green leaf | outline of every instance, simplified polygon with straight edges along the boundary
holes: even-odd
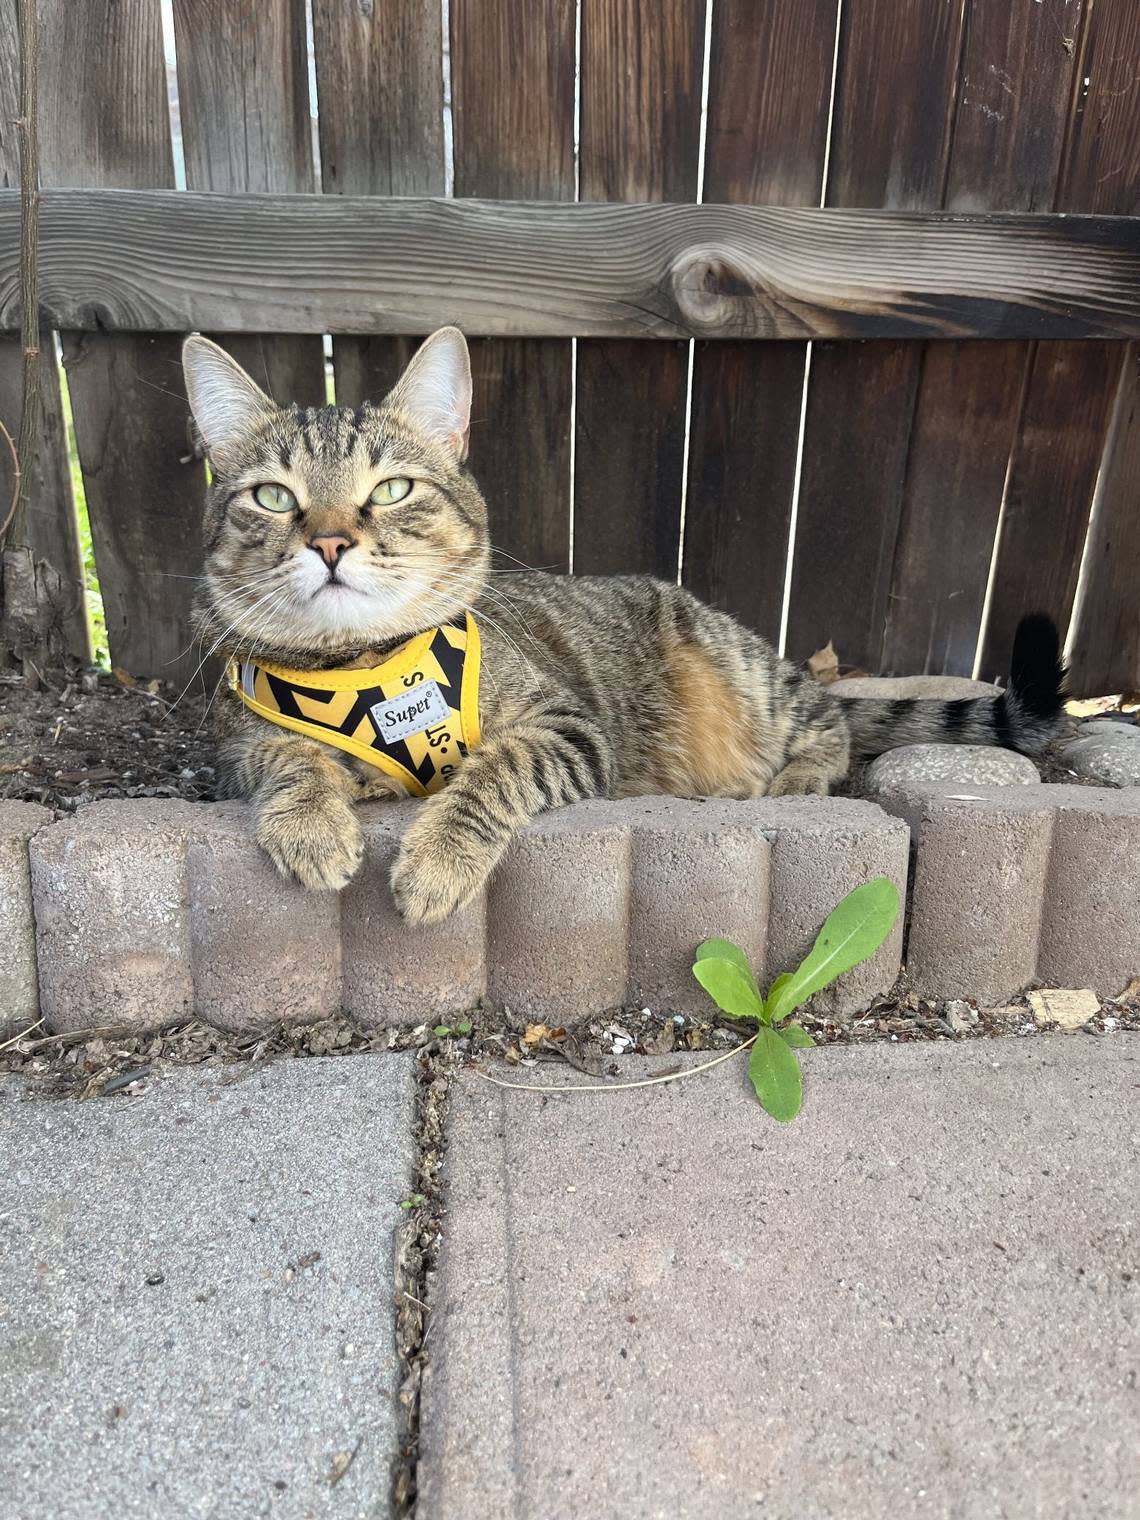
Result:
[[[443,1038],[450,1036],[451,1032],[450,1026],[441,1024],[434,1027],[433,1032],[436,1037]]]
[[[795,1023],[789,1023],[782,1026],[776,1031],[789,1047],[793,1049],[815,1047],[815,1042],[811,1035],[800,1025]]]
[[[769,1023],[773,1022],[772,1011],[777,1005],[777,996],[781,990],[791,979],[792,973],[786,972],[776,977],[769,989],[765,1002],[765,1012],[764,1021]]]
[[[743,972],[735,960],[709,956],[696,960],[692,973],[722,1011],[733,1017],[760,1020],[763,1010],[763,1005],[753,980]]]
[[[876,878],[856,888],[846,896],[828,917],[807,957],[768,1000],[768,1012],[772,1023],[779,1023],[795,1009],[842,974],[872,955],[886,939],[898,916],[899,900],[895,884],[886,878]]]
[[[399,1207],[406,1212],[423,1205],[427,1202],[425,1195],[418,1193],[414,1193],[400,1202]]]
[[[462,1021],[455,1026],[456,1033],[464,1036],[471,1033],[473,1026],[471,1021]]]
[[[752,1049],[749,1066],[749,1075],[758,1099],[767,1113],[780,1122],[787,1123],[796,1117],[802,1104],[802,1078],[797,1060],[793,1052],[776,1031],[766,1026],[761,1026]]]
[[[734,943],[725,939],[711,938],[702,942],[698,947],[695,954],[696,960],[713,959],[727,960],[737,966],[752,986],[758,1000],[762,1002],[759,988],[744,952]]]

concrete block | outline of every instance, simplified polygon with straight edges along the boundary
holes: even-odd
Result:
[[[883,799],[883,805],[911,819],[917,848],[906,964],[911,983],[920,995],[938,998],[970,998],[994,1004],[1020,991],[1036,978],[1043,903],[1046,896],[1053,828],[1052,787],[957,787],[948,783],[936,787],[906,788]]]
[[[460,1073],[451,1103],[442,1258],[429,1290],[431,1334],[422,1408],[418,1512],[431,1520],[753,1520],[1070,1516],[1125,1520],[1136,1515],[1134,1266],[1136,1041],[1038,1037],[1023,1041],[832,1047],[804,1052],[805,1108],[793,1125],[778,1126],[757,1109],[741,1059],[682,1082],[627,1092],[544,1096],[491,1088],[473,1072]],[[586,1078],[545,1065],[542,1084],[577,1086]],[[628,1061],[628,1076],[652,1075],[661,1062]]]
[[[848,892],[869,879],[885,875],[899,890],[900,904],[905,903],[910,838],[905,825],[869,802],[833,797],[763,799],[746,804],[772,842],[769,925],[763,983],[767,987],[778,974],[793,969],[807,953],[829,913]],[[844,976],[812,1002],[818,1013],[844,1019],[866,1008],[873,998],[891,988],[900,970],[904,916],[901,910],[896,926],[876,955]]]
[[[195,1014],[218,1027],[244,1031],[269,1027],[282,1020],[311,1020],[340,1012],[341,901],[336,893],[313,893],[284,880],[252,837],[249,809],[241,804],[222,804],[201,811],[209,815],[201,834],[189,841],[187,860]]]
[[[0,801],[0,1032],[36,1019],[39,1011],[36,966],[36,954],[29,859],[29,839],[53,820],[49,809],[30,803]]]
[[[755,968],[764,967],[767,935],[771,846],[749,802],[695,801],[655,797],[614,804],[629,818],[632,834],[629,922],[629,1003],[659,1012],[709,1013],[709,998],[692,976],[694,950],[705,937],[724,937],[740,945]]]
[[[1091,987],[1105,997],[1117,994],[1140,972],[1140,788],[1115,789],[1074,786],[1050,786],[1056,814],[1037,968],[1038,979],[1069,987]]]
[[[0,1089],[0,1514],[7,1520],[312,1520],[352,1520],[387,1514],[391,1464],[399,1448],[398,1389],[403,1374],[394,1336],[394,1244],[414,1175],[415,1074],[411,1056],[387,1055],[282,1061],[221,1071],[194,1067],[155,1072],[137,1097],[122,1092],[86,1103],[52,1101],[10,1079]]]
[[[1140,790],[1051,785],[1016,787],[956,787],[946,783],[900,789],[882,798],[882,805],[909,821],[917,850],[907,968],[917,992],[930,997],[964,997],[996,1003],[1035,981],[1090,988],[1107,997],[1117,994],[1140,967]]]
[[[563,808],[534,820],[516,837],[493,877],[488,892],[487,944],[489,1003],[557,1024],[624,1003],[628,978],[627,935],[630,894],[630,827],[625,810],[605,801],[587,801]]]
[[[52,1030],[80,1029],[108,1023],[135,1022],[148,1025],[193,1012],[193,992],[190,961],[190,918],[187,897],[186,842],[203,824],[201,805],[164,800],[94,802],[66,820],[39,831],[29,842],[39,967],[41,1012]]]
[[[360,808],[366,853],[359,873],[341,895],[341,992],[344,1011],[371,1025],[396,1024],[415,1025],[470,1008],[486,991],[485,942],[485,900],[481,898],[440,924],[411,927],[395,911],[388,877],[403,833],[416,814],[418,804],[390,802]]]

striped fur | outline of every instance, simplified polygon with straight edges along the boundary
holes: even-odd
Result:
[[[373,664],[410,634],[471,609],[483,633],[482,744],[444,791],[424,802],[404,839],[391,879],[398,907],[412,923],[440,920],[478,892],[520,826],[538,813],[587,797],[661,793],[739,797],[826,792],[846,775],[852,757],[924,740],[1007,745],[1033,754],[1062,723],[1057,634],[1046,618],[1027,618],[1018,633],[1010,689],[999,697],[956,702],[845,701],[778,655],[765,641],[676,586],[645,577],[575,578],[492,569],[486,506],[465,464],[465,349],[453,328],[421,349],[397,391],[380,407],[277,408],[204,339],[189,339],[186,360],[191,399],[210,381],[198,420],[215,470],[206,508],[207,571],[197,617],[205,647],[304,669]],[[352,802],[396,792],[387,778],[303,736],[273,728],[225,696],[220,704],[221,772],[227,793],[253,800],[258,838],[281,870],[312,888],[342,888],[359,864],[362,841]],[[261,509],[252,493],[264,482],[284,484],[297,498],[297,511],[282,515]],[[395,476],[416,483],[404,502],[378,509],[367,502],[376,481]],[[330,533],[351,541],[332,574],[310,543]]]

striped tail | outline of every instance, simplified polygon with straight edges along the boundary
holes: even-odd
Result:
[[[1015,634],[1009,688],[998,696],[945,701],[917,699],[888,700],[852,698],[843,701],[855,753],[867,758],[899,746],[920,743],[950,743],[1006,747],[1032,756],[1043,748],[1065,728],[1063,681],[1065,674],[1056,626],[1046,614],[1031,614],[1022,619]]]

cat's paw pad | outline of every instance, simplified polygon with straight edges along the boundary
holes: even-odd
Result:
[[[266,809],[258,817],[255,830],[256,839],[282,874],[311,890],[342,890],[359,868],[364,853],[360,826],[349,804],[337,796],[319,807]]]
[[[439,812],[428,805],[405,834],[391,873],[391,885],[396,906],[402,917],[411,924],[431,924],[445,919],[477,895],[497,861],[499,852],[463,830],[450,825],[445,812]]]

